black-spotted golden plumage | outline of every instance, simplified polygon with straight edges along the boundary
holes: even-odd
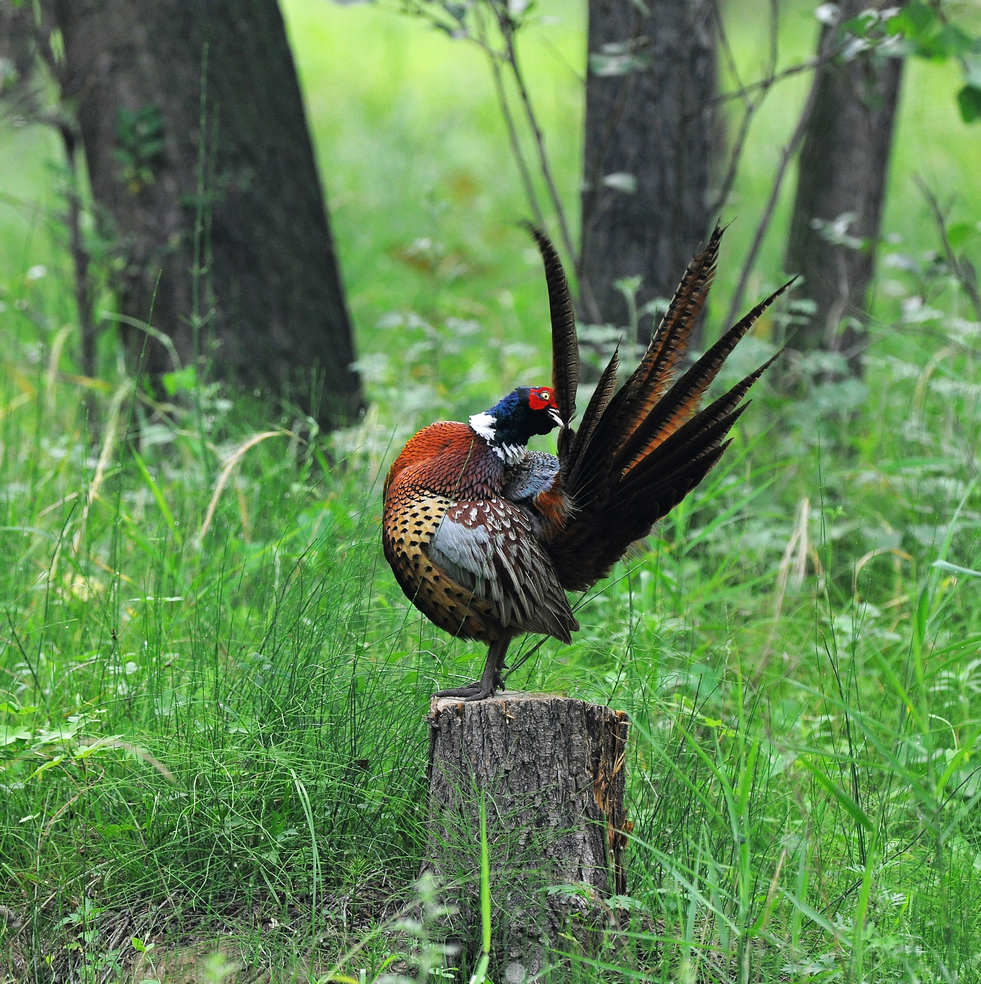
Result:
[[[547,491],[536,488],[534,470],[521,482],[527,458],[522,443],[520,458],[509,465],[507,454],[496,454],[490,442],[465,423],[440,422],[423,429],[408,442],[386,478],[383,535],[385,554],[403,591],[428,618],[452,635],[484,641],[501,657],[490,661],[482,685],[461,689],[461,697],[487,696],[499,685],[505,650],[511,637],[526,631],[544,632],[568,642],[578,626],[552,568],[539,535],[545,521],[533,500]]]
[[[722,230],[716,228],[707,246],[692,260],[645,355],[625,383],[617,390],[618,353],[609,360],[577,430],[571,429],[580,370],[572,301],[559,258],[546,235],[530,226],[544,260],[552,322],[553,387],[520,387],[484,413],[473,414],[468,423],[441,422],[423,429],[408,442],[390,469],[384,488],[383,542],[386,556],[405,594],[429,619],[452,635],[480,640],[490,645],[481,680],[440,694],[480,700],[498,689],[509,640],[522,632],[545,633],[567,642],[578,627],[564,591],[586,589],[606,573],[623,552],[697,485],[724,452],[728,431],[747,405],[740,401],[770,363],[766,363],[700,412],[698,402],[738,341],[789,283],[756,306],[684,373],[676,372],[712,283]],[[529,438],[559,426],[558,457],[526,449]]]

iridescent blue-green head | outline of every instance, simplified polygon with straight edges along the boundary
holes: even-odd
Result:
[[[528,441],[533,435],[547,434],[556,427],[562,426],[562,421],[553,390],[549,387],[518,387],[488,410],[471,416],[469,420],[470,427],[485,440],[494,452],[507,463],[512,463],[522,458]]]

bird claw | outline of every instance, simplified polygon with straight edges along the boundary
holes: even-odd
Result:
[[[450,697],[459,697],[467,699],[480,691],[480,682],[478,681],[462,687],[446,689],[438,691],[433,695],[437,698]]]
[[[490,689],[485,686],[481,681],[477,681],[463,687],[449,689],[438,691],[433,695],[437,698],[460,698],[466,702],[480,700],[492,697],[498,688]]]
[[[467,702],[486,699],[494,696],[497,691],[503,689],[502,670],[507,669],[504,658],[509,639],[504,638],[491,644],[486,662],[480,679],[466,686],[439,691],[434,696],[438,698],[444,697],[459,698]]]

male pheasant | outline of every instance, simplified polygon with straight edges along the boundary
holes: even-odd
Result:
[[[631,543],[647,535],[653,525],[697,485],[725,451],[728,431],[748,404],[740,402],[772,358],[700,412],[699,400],[735,345],[792,280],[757,305],[682,374],[676,372],[712,282],[722,232],[717,226],[706,246],[692,260],[639,365],[620,388],[616,388],[619,355],[614,351],[576,430],[571,429],[580,367],[574,315],[566,278],[554,247],[543,233],[529,225],[544,262],[552,323],[553,386],[518,387],[488,410],[470,416],[468,423],[438,421],[410,438],[389,471],[384,486],[383,542],[385,555],[404,593],[430,620],[453,636],[484,641],[490,649],[479,681],[436,694],[474,700],[487,698],[500,688],[510,639],[525,632],[543,633],[568,643],[579,626],[564,592],[584,590],[606,574]],[[558,456],[526,449],[529,438],[559,427]]]

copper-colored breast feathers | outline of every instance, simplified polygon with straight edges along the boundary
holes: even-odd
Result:
[[[400,489],[386,505],[383,538],[385,554],[406,596],[436,625],[454,636],[490,641],[500,635],[500,627],[490,605],[474,598],[472,590],[457,582],[429,556],[430,545],[452,502],[446,497],[414,493],[408,489]]]
[[[566,641],[577,625],[539,538],[535,511],[502,496],[511,474],[481,438],[462,423],[438,423],[426,428],[411,439],[391,469],[385,483],[383,538],[385,554],[406,596],[436,625],[455,636],[490,642],[525,631],[546,632]],[[536,497],[542,490],[533,486]]]

